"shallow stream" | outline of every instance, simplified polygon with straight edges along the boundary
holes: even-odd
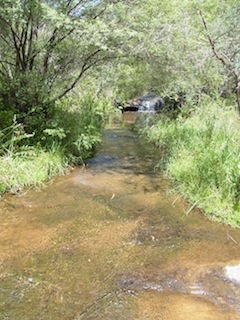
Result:
[[[0,319],[11,320],[124,320],[139,320],[152,319],[171,320],[240,319],[240,231],[209,221],[196,209],[185,215],[191,206],[184,200],[169,192],[170,186],[158,169],[159,152],[139,139],[128,127],[117,127],[105,130],[103,144],[97,155],[83,167],[77,167],[66,176],[58,178],[41,191],[30,191],[19,196],[7,196],[0,203]],[[131,120],[132,115],[125,114],[126,120]]]

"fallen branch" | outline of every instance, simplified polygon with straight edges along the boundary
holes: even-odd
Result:
[[[230,235],[228,231],[227,232],[227,239],[228,241],[231,240],[236,244],[238,244],[238,242]]]
[[[198,199],[190,208],[186,213],[187,216],[197,205],[198,203]]]
[[[172,206],[174,206],[176,203],[181,197],[182,196],[177,196],[175,200],[172,202]]]

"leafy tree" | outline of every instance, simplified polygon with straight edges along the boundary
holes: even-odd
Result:
[[[239,23],[240,17],[240,11],[238,3],[235,1],[225,1],[217,6],[218,11],[212,22],[209,16],[209,10],[207,16],[205,12],[208,8],[207,4],[199,6],[198,7],[199,14],[203,25],[205,37],[207,38],[214,58],[223,66],[225,73],[225,80],[221,89],[221,94],[233,91],[236,93],[237,99],[238,112],[240,113],[240,49],[239,45],[240,39],[240,27]]]
[[[211,0],[201,1],[190,0],[186,1],[172,0],[164,1],[153,0],[149,1],[140,1],[132,16],[132,26],[139,36],[133,41],[129,57],[122,61],[122,66],[115,75],[116,86],[127,93],[122,96],[130,94],[140,94],[145,91],[153,90],[164,96],[178,100],[183,95],[192,102],[198,100],[201,94],[207,94],[213,97],[220,96],[231,96],[233,91],[239,93],[239,17],[239,10],[236,0],[226,1]]]
[[[166,97],[168,96],[177,100],[182,93],[190,97],[194,97],[204,90],[209,87],[208,91],[215,91],[218,86],[221,82],[221,75],[218,69],[217,64],[209,55],[210,50],[207,43],[199,41],[199,17],[192,1],[184,2],[175,0],[165,1],[152,0],[149,2],[141,1],[139,7],[135,8],[132,25],[138,36],[134,39],[129,57],[122,61],[122,66],[117,73],[117,86],[124,91],[124,87],[127,88],[127,94],[140,94],[145,91],[155,91]]]
[[[66,1],[60,0],[0,0],[0,110],[12,110],[18,114],[19,120],[25,122],[33,115],[35,119],[38,113],[42,122],[51,116],[51,106],[71,91],[85,75],[88,70],[114,58],[126,50],[127,39],[133,35],[126,24],[122,23],[125,13],[125,1],[91,0],[70,0]]]
[[[151,0],[147,2],[143,0],[64,0],[5,0],[0,0],[0,110],[11,110],[18,113],[19,121],[42,123],[51,117],[54,103],[76,88],[79,81],[90,75],[98,85],[99,93],[105,86],[127,98],[144,92],[153,90],[164,96],[168,96],[177,100],[181,93],[192,100],[202,93],[214,95],[231,94],[232,89],[239,94],[239,70],[239,11],[236,0],[222,1],[168,0],[169,1]]]

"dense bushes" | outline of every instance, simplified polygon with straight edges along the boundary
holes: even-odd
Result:
[[[196,203],[208,216],[215,220],[240,227],[240,130],[238,117],[233,109],[219,106],[215,103],[205,101],[205,105],[193,112],[192,116],[188,118],[182,118],[180,117],[176,120],[160,120],[154,125],[143,130],[148,139],[164,149],[166,171],[175,182],[180,193],[188,198],[192,203]]]
[[[39,185],[52,176],[64,173],[69,165],[75,163],[79,163],[94,153],[96,147],[101,141],[100,137],[106,111],[110,104],[103,99],[95,99],[93,95],[89,94],[81,97],[71,97],[65,98],[49,109],[49,113],[50,117],[43,122],[41,111],[39,117],[29,115],[25,120],[24,124],[17,122],[17,116],[14,116],[12,124],[0,130],[0,194],[8,190],[15,191],[26,186]],[[5,123],[10,123],[10,117],[13,114],[5,112]]]
[[[72,158],[73,162],[78,162],[91,155],[95,148],[100,142],[100,136],[104,121],[104,116],[109,104],[108,100],[100,99],[95,99],[93,95],[88,94],[80,98],[78,97],[65,98],[58,102],[52,116],[51,120],[47,122],[43,134],[40,138],[42,145],[47,146],[60,146],[68,157]]]

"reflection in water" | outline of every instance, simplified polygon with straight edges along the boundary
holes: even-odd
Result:
[[[206,293],[200,285],[196,284],[192,286],[191,285],[190,290],[191,294],[199,295],[203,295],[206,294]]]
[[[48,320],[159,320],[212,320],[234,320],[240,318],[240,283],[235,274],[239,273],[240,259],[239,245],[240,239],[240,231],[210,222],[195,208],[187,217],[188,204],[180,198],[169,194],[169,184],[156,169],[160,156],[159,152],[139,139],[127,128],[105,129],[103,145],[96,156],[88,161],[84,167],[78,167],[65,177],[59,177],[43,191],[32,191],[17,198],[7,197],[0,204],[0,319],[11,320],[27,319]],[[229,234],[236,240],[236,244],[229,238]],[[131,113],[128,122],[133,120]]]

